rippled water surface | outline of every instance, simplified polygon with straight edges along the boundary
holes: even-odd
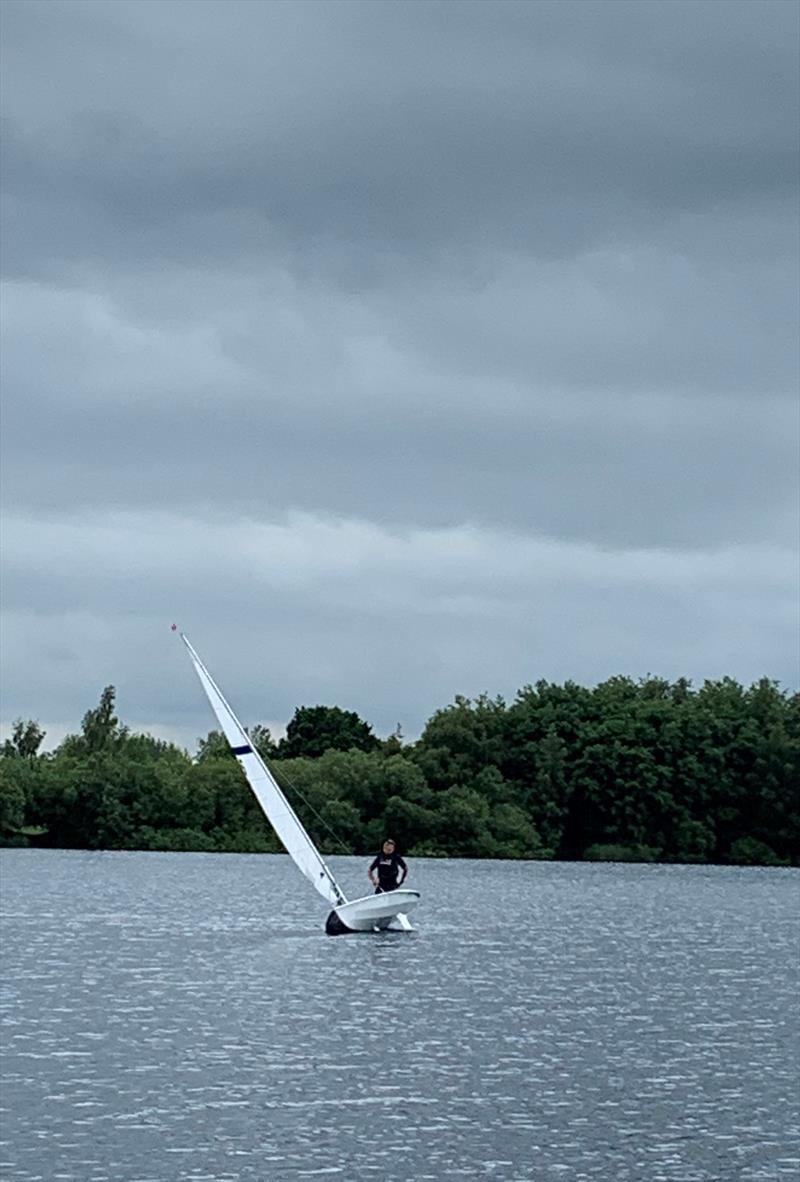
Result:
[[[285,857],[7,850],[2,852],[3,1070],[0,1176],[9,1182],[336,1179],[418,1182],[458,1179],[672,1182],[752,1182],[800,1177],[797,1068],[798,873],[784,870],[414,860],[411,883],[424,892],[415,933],[325,937],[325,906]],[[366,885],[366,860],[331,859],[335,870],[353,897]]]

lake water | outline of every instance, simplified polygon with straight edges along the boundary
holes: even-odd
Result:
[[[325,905],[285,857],[4,850],[1,855],[3,1072],[0,1175],[6,1182],[148,1182],[325,1179],[417,1182],[486,1178],[500,1182],[750,1182],[800,1177],[798,1011],[800,874],[791,870],[413,860],[410,883],[424,892],[415,933],[325,937]],[[332,858],[333,869],[352,896],[365,892],[367,859]]]

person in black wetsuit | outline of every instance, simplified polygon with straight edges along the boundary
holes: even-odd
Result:
[[[369,877],[376,889],[375,894],[396,890],[407,878],[408,869],[404,860],[396,851],[396,844],[393,839],[387,838],[383,843],[381,852],[375,857],[368,871]],[[402,874],[398,882],[398,873]]]

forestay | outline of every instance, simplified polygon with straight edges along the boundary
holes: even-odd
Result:
[[[297,866],[329,903],[338,906],[346,903],[347,899],[271,773],[251,743],[247,734],[185,635],[181,632],[181,637],[190,655],[199,678],[226,738],[244,771],[251,788],[268,820]]]

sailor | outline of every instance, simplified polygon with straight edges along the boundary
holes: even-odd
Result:
[[[381,852],[375,857],[368,871],[369,877],[376,889],[375,894],[383,893],[394,890],[401,886],[407,877],[408,869],[404,860],[396,851],[396,842],[390,838],[386,838],[383,843]],[[402,876],[398,879],[399,871]]]

